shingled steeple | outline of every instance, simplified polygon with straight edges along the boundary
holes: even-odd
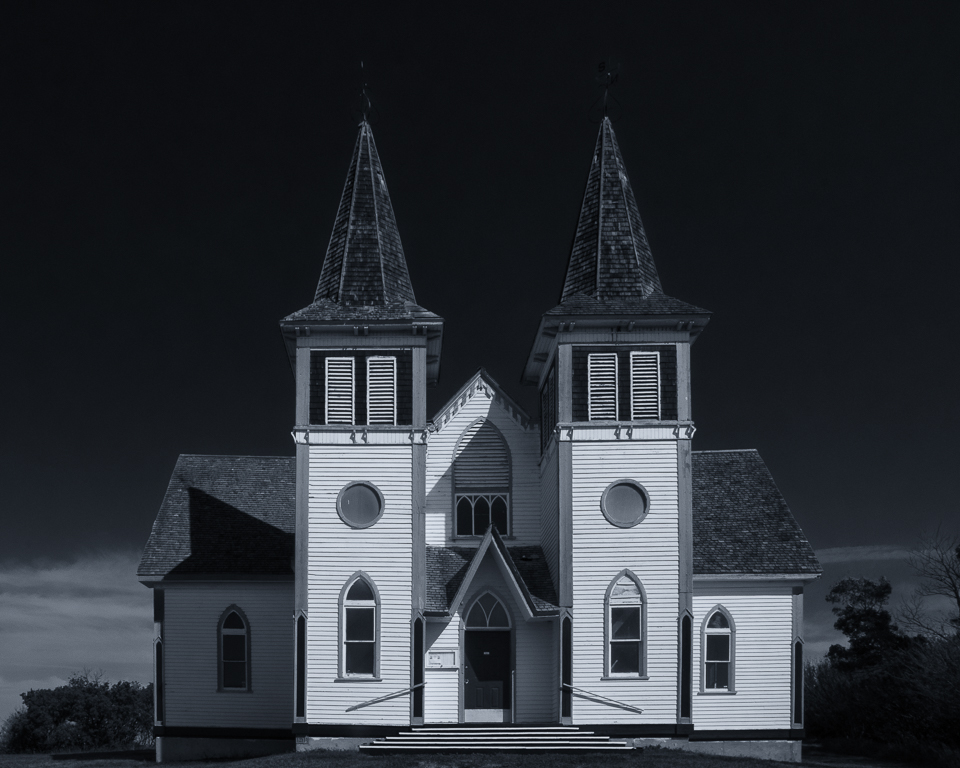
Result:
[[[636,200],[610,119],[605,116],[601,125],[590,167],[559,305],[544,313],[521,379],[525,384],[538,384],[559,343],[557,335],[562,332],[570,343],[575,328],[584,333],[605,333],[642,335],[641,328],[673,328],[695,339],[708,321],[710,312],[664,294],[640,216]]]
[[[365,119],[361,125],[315,296],[315,301],[326,299],[345,306],[371,306],[391,304],[397,301],[416,302],[410,279],[385,178],[369,123]]]
[[[439,356],[443,321],[439,316],[417,305],[386,181],[369,122],[363,117],[312,303],[280,320],[291,364],[295,364],[297,347],[299,338],[326,334],[349,333],[366,336],[410,334],[427,338],[426,379],[432,385],[439,375]]]
[[[572,249],[561,301],[579,293],[599,299],[624,298],[645,298],[651,294],[663,292],[635,199],[610,118],[604,117],[597,140]]]

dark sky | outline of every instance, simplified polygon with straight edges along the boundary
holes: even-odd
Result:
[[[431,414],[482,364],[532,414],[536,393],[517,384],[540,314],[557,303],[596,133],[590,107],[600,94],[593,75],[604,56],[622,61],[615,127],[666,293],[716,313],[693,350],[695,449],[758,447],[815,547],[912,542],[919,529],[957,518],[957,258],[960,253],[960,5],[951,2],[749,3],[538,4],[527,11],[484,4],[467,13],[450,2],[429,12],[354,2],[331,14],[324,3],[77,3],[9,5],[3,12],[0,176],[4,417],[0,435],[0,558],[28,560],[143,545],[179,452],[292,455],[294,388],[276,321],[312,300],[356,134],[361,58],[378,116],[374,130],[419,303],[446,318],[441,383],[430,395]]]

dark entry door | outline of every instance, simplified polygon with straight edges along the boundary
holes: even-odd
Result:
[[[464,703],[465,709],[510,709],[510,631],[466,631],[465,636]]]

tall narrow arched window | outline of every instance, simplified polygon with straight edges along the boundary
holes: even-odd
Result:
[[[297,618],[296,623],[296,665],[295,718],[305,718],[306,678],[306,619],[302,612]]]
[[[219,691],[249,691],[251,687],[250,660],[250,629],[248,620],[240,608],[234,605],[227,608],[221,616],[218,628]]]
[[[380,604],[379,595],[373,582],[364,574],[358,571],[345,585],[341,592],[340,625],[340,671],[341,677],[352,677],[375,678],[379,677],[379,646]]]
[[[735,693],[735,625],[731,615],[723,606],[717,605],[707,613],[702,626],[701,651],[702,664],[701,691],[708,693]]]
[[[154,644],[155,656],[155,682],[154,686],[155,708],[155,722],[161,724],[164,722],[164,695],[163,656],[163,644],[162,639],[158,638]]]
[[[454,455],[454,530],[456,536],[483,536],[492,523],[501,535],[510,535],[510,522],[511,459],[509,449],[500,431],[490,422],[481,418],[473,422],[459,438]]]
[[[645,626],[646,600],[641,582],[629,570],[623,570],[608,586],[605,599],[605,675],[611,677],[637,677],[645,675]]]

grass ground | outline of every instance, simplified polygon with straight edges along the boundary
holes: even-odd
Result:
[[[512,754],[440,755],[365,755],[354,752],[328,752],[320,750],[241,760],[213,761],[202,763],[164,763],[165,766],[191,768],[205,765],[223,768],[594,768],[721,768],[770,768],[787,764],[743,758],[729,758],[700,755],[672,750],[648,748],[640,752],[575,755],[555,754],[528,755]],[[46,755],[0,755],[0,767],[8,768],[145,768],[150,764],[148,755],[133,757],[85,757],[78,759]]]
[[[201,768],[205,766],[220,768],[599,768],[784,768],[791,764],[745,758],[718,757],[649,747],[642,752],[614,753],[586,755],[545,754],[535,755],[501,754],[452,755],[364,755],[354,752],[329,752],[321,750],[248,759],[182,763],[164,763],[171,768]],[[85,755],[81,757],[41,755],[0,755],[0,768],[147,768],[153,764],[153,752],[142,752],[138,754],[118,753],[109,756]],[[829,768],[917,768],[902,764],[861,757],[853,757],[822,749],[808,749],[805,745],[803,765]]]

